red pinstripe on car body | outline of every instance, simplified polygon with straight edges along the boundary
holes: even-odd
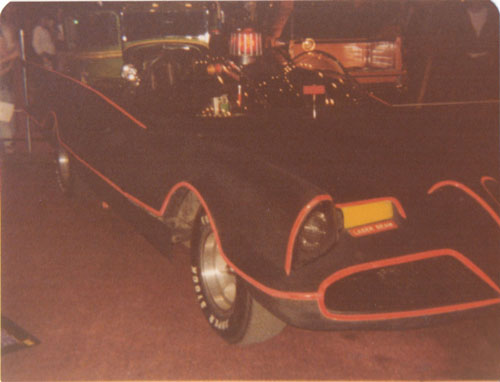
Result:
[[[456,181],[450,180],[445,180],[439,182],[435,184],[428,190],[428,194],[432,194],[437,190],[444,187],[454,187],[459,189],[465,193],[477,202],[493,219],[497,224],[500,228],[500,218],[497,214],[486,201],[468,187],[461,183]]]
[[[459,261],[493,289],[500,294],[500,288],[478,267],[462,254],[452,249],[438,249],[364,263],[342,269],[327,277],[320,285],[317,291],[305,292],[296,292],[284,291],[268,287],[247,274],[236,266],[225,254],[215,220],[206,202],[200,192],[189,181],[181,181],[175,184],[169,191],[159,209],[153,208],[122,189],[116,184],[93,167],[70,148],[66,143],[61,140],[58,129],[57,115],[52,112],[57,140],[72,156],[110,186],[133,203],[156,217],[163,216],[172,197],[178,189],[185,188],[194,193],[206,212],[223,258],[236,274],[257,289],[275,298],[299,301],[317,301],[320,312],[328,319],[339,321],[369,321],[416,317],[461,311],[500,303],[500,297],[491,299],[426,309],[370,314],[339,314],[328,311],[324,302],[324,295],[328,286],[348,276],[368,270],[391,266],[443,256],[450,256]],[[301,224],[309,211],[323,201],[333,201],[330,195],[318,195],[302,208],[297,217],[291,230],[286,251],[286,270],[290,267],[294,242]],[[480,204],[500,226],[500,219],[486,202],[466,186],[460,183],[452,181],[443,181],[435,184],[427,193],[431,194],[441,187],[452,186],[459,188],[470,196]],[[391,197],[373,199],[370,201],[391,200],[402,217],[406,219],[406,214],[399,201]],[[357,201],[352,203],[338,204],[337,207],[366,203],[366,201]],[[125,112],[127,116],[142,127],[147,128]],[[87,85],[71,79],[92,90],[98,93]],[[121,111],[120,107],[111,102],[109,103]]]

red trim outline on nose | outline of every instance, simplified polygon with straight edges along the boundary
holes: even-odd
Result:
[[[500,297],[497,298],[432,308],[414,310],[367,314],[345,314],[333,312],[327,309],[324,301],[326,289],[333,284],[349,276],[366,271],[413,262],[444,256],[449,256],[454,258],[460,262],[500,295],[500,289],[496,283],[492,280],[478,267],[469,259],[457,251],[450,249],[438,249],[406,255],[356,265],[340,270],[324,280],[320,285],[318,291],[319,297],[318,302],[321,313],[327,318],[338,321],[372,321],[410,318],[454,312],[496,304],[500,303]]]
[[[495,178],[488,176],[483,176],[481,179],[481,183],[485,191],[491,198],[496,204],[500,206],[500,201],[490,190],[486,184],[486,182],[490,181],[498,183],[498,182]]]
[[[328,195],[319,195],[311,200],[307,205],[303,207],[296,219],[294,223],[289,237],[285,259],[285,271],[288,276],[291,271],[293,252],[296,239],[303,222],[309,213],[311,211],[317,206],[321,203],[327,201],[333,202],[332,196]]]
[[[446,187],[454,187],[459,189],[468,195],[478,203],[482,207],[484,208],[497,224],[500,228],[500,218],[487,202],[477,194],[469,188],[463,184],[459,182],[451,180],[445,180],[437,183],[432,186],[428,191],[429,195],[441,188]]]
[[[301,210],[294,223],[289,237],[285,259],[285,273],[290,276],[293,257],[294,244],[303,223],[309,212],[322,202],[327,201],[333,202],[333,198],[329,195],[325,194],[326,195],[319,195],[312,200]],[[399,200],[393,197],[383,197],[371,199],[337,204],[334,207],[340,208],[349,206],[353,206],[376,202],[389,200],[396,208],[401,216],[406,219],[406,214]]]

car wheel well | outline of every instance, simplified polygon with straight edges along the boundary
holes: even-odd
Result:
[[[196,194],[190,190],[185,188],[179,188],[172,196],[164,218],[167,224],[172,231],[172,243],[182,243],[188,247],[190,246],[193,230],[195,220],[200,207],[201,203]]]

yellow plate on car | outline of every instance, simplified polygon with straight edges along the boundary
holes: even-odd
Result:
[[[392,202],[389,200],[384,200],[382,201],[372,202],[356,205],[352,205],[341,207],[344,217],[344,227],[347,228],[355,227],[375,222],[391,219],[394,215]]]

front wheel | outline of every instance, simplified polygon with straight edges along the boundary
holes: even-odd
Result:
[[[228,265],[221,252],[207,215],[201,211],[198,216],[194,231],[192,250],[192,278],[198,302],[207,320],[213,329],[225,340],[230,343],[247,344],[265,341],[280,332],[286,325],[260,305],[249,293],[245,286],[243,281]]]

